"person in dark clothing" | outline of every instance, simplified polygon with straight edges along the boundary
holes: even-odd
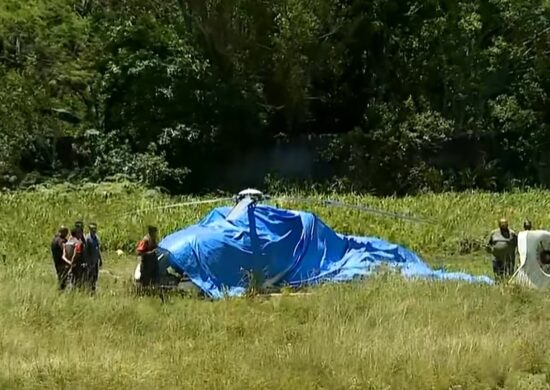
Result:
[[[532,230],[532,224],[530,220],[525,220],[523,225],[524,229],[524,230],[528,231]]]
[[[100,248],[101,244],[98,236],[97,235],[97,226],[94,222],[89,225],[89,233],[86,238],[85,242],[85,246],[86,260],[88,271],[88,282],[90,286],[92,291],[95,292],[99,274],[99,269],[102,265],[102,256]]]
[[[71,265],[70,269],[71,281],[74,286],[81,287],[85,281],[86,275],[86,265],[84,253],[84,244],[80,237],[79,231],[76,227],[71,230],[71,235],[63,247],[63,260]]]
[[[148,234],[141,240],[139,242],[137,246],[137,252],[140,265],[140,283],[144,286],[150,286],[158,281],[158,260],[155,251],[157,245],[158,229],[153,226],[148,226]]]
[[[61,291],[66,289],[68,280],[70,267],[70,263],[67,263],[63,258],[63,250],[64,246],[67,241],[68,231],[67,227],[61,226],[58,232],[55,236],[51,243],[51,251],[53,259],[55,271],[56,271],[58,282],[58,287]]]
[[[507,220],[503,218],[499,222],[499,228],[492,231],[487,242],[487,251],[493,255],[493,271],[497,280],[501,281],[512,276],[515,266],[515,259],[517,247],[517,234],[509,228]]]
[[[75,225],[74,225],[77,232],[77,237],[85,244],[84,225],[82,221],[83,220],[79,220],[75,222]]]

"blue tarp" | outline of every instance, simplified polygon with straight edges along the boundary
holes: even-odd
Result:
[[[226,207],[215,208],[199,223],[169,235],[158,244],[160,248],[168,251],[169,261],[173,268],[188,275],[193,282],[212,298],[243,295],[247,286],[247,275],[259,275],[264,287],[301,286],[324,282],[347,281],[373,273],[381,265],[400,269],[402,276],[438,279],[448,279],[492,283],[490,278],[483,276],[476,277],[463,273],[452,273],[431,269],[416,254],[401,246],[393,244],[378,238],[343,235],[335,232],[313,213],[287,210],[264,205],[256,205],[249,208],[231,222],[225,219],[232,208]]]

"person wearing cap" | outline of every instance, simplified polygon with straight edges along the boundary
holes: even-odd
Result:
[[[98,279],[99,275],[99,269],[102,265],[101,243],[99,238],[97,234],[97,224],[93,223],[89,223],[89,233],[86,237],[85,242],[85,254],[87,266],[87,281],[92,291],[95,292]]]
[[[140,279],[140,283],[145,286],[149,286],[158,279],[158,270],[157,257],[154,250],[157,248],[158,230],[155,226],[148,226],[148,234],[141,239],[139,242],[136,249],[140,266],[140,271],[141,275]]]
[[[70,267],[70,263],[66,262],[63,258],[63,247],[67,241],[67,237],[69,232],[66,226],[62,225],[54,237],[51,243],[51,251],[53,259],[55,271],[56,271],[58,282],[58,288],[63,291],[67,285]]]
[[[515,260],[517,245],[517,234],[509,228],[507,220],[503,218],[499,220],[499,227],[491,232],[488,240],[487,251],[492,254],[493,258],[492,262],[493,266],[493,271],[497,280],[502,280],[511,277],[514,271],[515,265]]]

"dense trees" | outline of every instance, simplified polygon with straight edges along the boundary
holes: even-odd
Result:
[[[380,193],[402,193],[425,189],[438,190],[476,187],[502,189],[515,184],[550,185],[550,101],[550,2],[546,0],[197,0],[3,0],[0,6],[0,185],[7,186],[43,178],[68,177],[98,179],[117,174],[180,191],[259,184],[269,172],[292,179],[329,180],[340,185]]]

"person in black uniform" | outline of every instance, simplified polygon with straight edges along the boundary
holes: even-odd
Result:
[[[89,233],[86,237],[85,244],[85,253],[86,261],[88,269],[88,282],[92,292],[95,292],[99,274],[99,269],[102,265],[101,243],[99,238],[97,234],[97,224],[93,223],[89,223]]]
[[[55,270],[57,275],[58,281],[58,288],[63,291],[67,286],[69,272],[71,265],[63,259],[63,247],[67,241],[67,237],[69,232],[67,226],[61,226],[58,231],[51,243],[51,251]]]

